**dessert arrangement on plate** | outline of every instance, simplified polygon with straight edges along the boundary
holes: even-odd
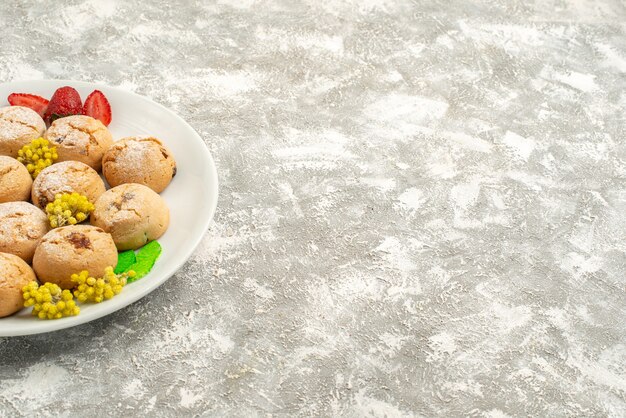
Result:
[[[113,119],[110,104],[102,92],[95,90],[82,102],[80,95],[73,87],[66,86],[57,89],[49,101],[42,97],[26,93],[13,93],[7,98],[10,106],[0,107],[0,317],[5,317],[32,306],[33,317],[40,319],[56,319],[78,315],[83,304],[104,302],[121,293],[126,285],[147,275],[162,252],[158,240],[169,227],[169,209],[160,194],[176,174],[176,164],[172,152],[157,138],[145,135],[126,137],[115,141],[107,127]]]

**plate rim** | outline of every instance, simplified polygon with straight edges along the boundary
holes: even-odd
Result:
[[[40,321],[26,328],[18,328],[8,332],[2,330],[2,318],[0,318],[0,338],[6,338],[47,333],[74,327],[102,318],[125,308],[141,299],[161,286],[182,268],[196,251],[206,234],[214,217],[219,199],[219,179],[216,165],[207,145],[198,132],[177,113],[151,98],[120,87],[98,82],[92,82],[80,80],[58,79],[35,79],[13,80],[0,83],[0,90],[14,84],[33,83],[63,83],[69,85],[108,90],[114,90],[123,94],[133,96],[137,99],[156,105],[159,109],[171,115],[180,123],[192,131],[196,137],[193,139],[201,142],[204,155],[208,163],[207,167],[211,175],[208,180],[212,183],[208,186],[215,190],[214,199],[207,199],[209,206],[208,214],[202,224],[198,225],[201,232],[192,240],[192,244],[188,253],[174,262],[173,266],[167,269],[162,280],[156,281],[141,291],[120,302],[119,306],[83,316],[68,317],[56,320]]]

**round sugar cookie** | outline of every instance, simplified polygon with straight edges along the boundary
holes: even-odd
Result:
[[[52,282],[64,289],[71,289],[76,285],[71,280],[71,275],[86,270],[94,277],[102,277],[107,266],[116,267],[118,254],[111,235],[96,227],[88,225],[72,225],[54,229],[47,233],[36,248],[33,260],[33,268],[41,283]]]
[[[42,237],[49,231],[48,220],[44,212],[30,203],[21,201],[19,202],[9,202],[0,204],[0,252],[13,254],[21,258],[29,264],[32,260],[34,252]]]
[[[6,156],[0,156],[0,203],[19,201],[28,201],[31,194],[32,182],[32,178],[25,166],[14,158]]]
[[[23,306],[22,288],[32,281],[37,280],[33,271],[29,265],[20,258],[14,255],[0,252],[0,317],[9,316],[20,310]]]
[[[103,193],[95,203],[95,210],[91,213],[90,220],[91,224],[99,227],[112,235],[117,247],[120,251],[139,248],[148,242],[159,238],[164,234],[169,224],[169,210],[164,200],[154,191],[143,185],[131,183],[117,186]]]
[[[103,181],[96,171],[87,165],[77,161],[64,161],[66,162],[57,163],[50,166],[41,171],[33,183],[31,196],[33,203],[44,210],[48,203],[54,201],[55,195],[61,193],[70,193],[75,192],[85,196],[90,202],[94,203],[101,194],[105,192],[105,186]]]
[[[149,136],[136,136],[121,139],[113,144],[104,154],[102,168],[104,177],[112,188],[121,184],[135,183],[144,185],[158,193],[162,192],[169,184],[176,173],[176,163],[171,152],[159,139]]]
[[[16,158],[20,149],[25,145],[29,144],[32,140],[41,137],[46,129],[45,123],[39,114],[33,110],[22,106],[9,106],[0,108],[0,155],[8,156]]]
[[[88,165],[97,171],[100,171],[103,156],[105,151],[114,143],[110,132],[102,122],[89,116],[81,115],[74,115],[56,119],[45,133],[44,138],[50,141],[50,145],[56,147],[58,156],[58,161],[79,161]]]

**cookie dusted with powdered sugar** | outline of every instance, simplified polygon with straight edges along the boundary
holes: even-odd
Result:
[[[55,195],[61,193],[70,193],[74,192],[86,196],[89,201],[94,203],[101,194],[105,192],[105,186],[103,181],[96,171],[87,165],[77,161],[67,161],[55,164],[42,170],[33,183],[32,190],[32,200],[34,205],[44,209],[48,203],[54,201]]]
[[[172,153],[159,139],[149,136],[136,136],[123,138],[113,144],[104,154],[102,167],[104,176],[109,184],[113,187],[123,184],[132,183],[142,184],[159,193],[167,187],[176,173],[176,163]]]
[[[108,129],[98,120],[88,116],[82,115],[74,115],[55,120],[45,134],[44,138],[50,141],[51,145],[56,147],[58,155],[58,161],[68,161],[72,160],[82,162],[88,165],[97,171],[100,171],[102,163],[102,158],[105,152],[113,143],[112,137]]]
[[[45,123],[38,113],[28,108],[20,106],[8,106],[0,108],[0,155],[8,156],[16,158],[20,149],[29,143],[34,139],[41,137],[46,129]]]
[[[86,270],[94,277],[102,277],[106,267],[117,265],[118,253],[111,235],[99,228],[88,225],[72,225],[54,229],[47,233],[42,239],[35,252],[33,260],[33,268],[40,281],[54,283],[65,289],[71,289],[76,285],[71,280],[71,275]]]
[[[14,158],[4,156],[0,156],[0,203],[19,201],[28,201],[31,195],[32,178],[25,166]]]
[[[48,219],[43,211],[28,202],[10,202],[0,204],[0,252],[10,253],[15,255],[30,263],[33,257],[35,250],[41,239],[47,232],[49,228],[48,223]]]
[[[22,288],[32,281],[36,281],[35,274],[29,265],[20,258],[12,254],[4,253],[0,252],[0,317],[4,317],[12,314],[18,311],[23,307],[24,301],[22,295]]]
[[[91,224],[99,227],[112,235],[117,247],[120,251],[139,248],[148,242],[159,238],[164,234],[169,224],[169,210],[161,196],[149,188],[139,184],[123,184],[107,191],[95,202],[95,208],[90,217]]]

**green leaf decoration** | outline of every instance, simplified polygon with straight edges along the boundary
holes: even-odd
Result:
[[[135,263],[129,266],[126,271],[134,270],[136,274],[135,277],[128,279],[128,283],[134,282],[148,274],[151,270],[154,264],[159,257],[163,249],[157,241],[152,241],[147,244],[138,250]]]
[[[135,253],[133,250],[130,250],[118,253],[118,262],[114,270],[114,274],[120,274],[128,271],[130,266],[134,264],[136,260]]]

